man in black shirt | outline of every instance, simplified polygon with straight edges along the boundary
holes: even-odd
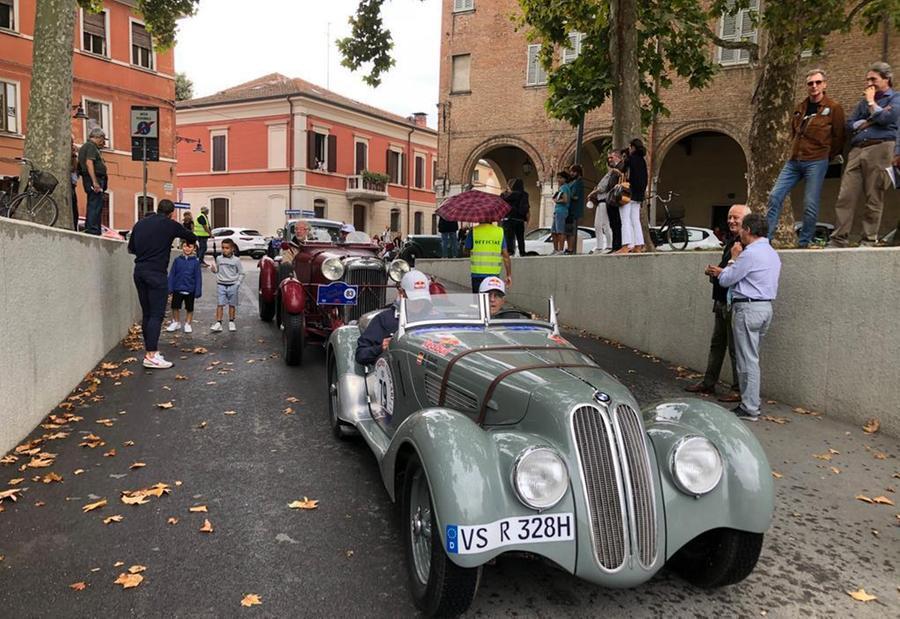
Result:
[[[725,402],[740,402],[740,397],[731,324],[731,315],[727,300],[728,289],[719,285],[717,278],[712,275],[711,269],[714,265],[707,265],[705,272],[713,286],[713,292],[715,324],[710,344],[707,368],[702,382],[687,386],[684,390],[694,393],[714,394],[725,355],[726,349],[731,359],[732,373],[731,392],[721,396],[719,400]],[[739,235],[743,218],[751,212],[747,205],[733,205],[728,212],[728,224],[729,232],[718,268],[725,268],[731,259],[731,249],[734,243],[739,241]]]
[[[87,198],[85,233],[95,235],[101,235],[101,216],[103,205],[103,194],[107,191],[108,182],[107,169],[100,150],[105,144],[106,139],[104,131],[98,127],[94,127],[89,134],[89,139],[79,148],[77,161],[79,173],[81,174]]]
[[[165,311],[168,292],[167,270],[170,260],[173,240],[177,237],[193,243],[197,241],[195,235],[171,218],[175,209],[173,201],[164,199],[159,202],[157,213],[138,221],[133,228],[129,237],[128,247],[129,253],[135,254],[134,280],[142,309],[142,331],[145,343],[144,367],[159,369],[171,368],[173,364],[165,359],[158,351],[158,342]]]

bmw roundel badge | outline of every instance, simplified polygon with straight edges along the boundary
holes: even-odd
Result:
[[[595,400],[600,403],[608,403],[611,399],[609,395],[601,391],[597,391],[594,395]]]

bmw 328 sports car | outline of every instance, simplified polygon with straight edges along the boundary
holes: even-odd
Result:
[[[491,318],[487,295],[435,295],[430,302],[399,300],[399,326],[388,347],[372,367],[361,367],[354,358],[357,339],[372,315],[335,330],[328,340],[326,360],[330,423],[338,438],[358,432],[375,454],[389,497],[400,504],[401,526],[412,597],[426,615],[464,613],[475,596],[482,566],[502,553],[515,552],[544,557],[570,573],[604,587],[632,587],[646,581],[667,564],[695,586],[716,587],[740,582],[754,569],[772,516],[774,498],[771,471],[761,445],[733,414],[712,403],[688,398],[653,404],[641,410],[631,392],[560,335],[551,298],[548,320]]]

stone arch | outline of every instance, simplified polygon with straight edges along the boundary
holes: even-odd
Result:
[[[709,132],[721,133],[730,138],[740,146],[746,160],[749,160],[749,152],[745,140],[745,131],[733,124],[726,121],[699,120],[681,124],[664,136],[655,147],[653,155],[654,162],[651,176],[658,176],[663,161],[673,146],[684,138],[696,133]]]
[[[605,139],[611,140],[612,131],[611,126],[598,128],[586,129],[582,142],[582,149],[588,149],[589,154],[596,160],[602,155],[596,147],[595,143]],[[574,158],[577,138],[572,138],[561,152],[555,163],[554,171],[562,169],[568,166]]]
[[[548,173],[543,159],[537,150],[528,142],[518,137],[506,135],[490,137],[471,150],[462,168],[463,173],[461,179],[463,184],[467,184],[479,160],[484,159],[487,154],[494,150],[506,147],[516,148],[526,153],[534,165],[539,178],[545,178]]]

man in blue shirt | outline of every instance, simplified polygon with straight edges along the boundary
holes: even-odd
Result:
[[[891,165],[900,117],[900,94],[892,90],[892,69],[887,63],[877,62],[872,64],[866,75],[866,85],[863,98],[848,118],[847,127],[851,137],[851,148],[835,208],[835,227],[830,240],[830,247],[848,247],[856,204],[863,202],[865,207],[862,224],[863,232],[860,246],[872,246],[876,243],[883,210],[883,199],[890,180],[884,170]]]
[[[781,266],[780,258],[767,239],[768,230],[765,218],[759,214],[753,213],[744,217],[740,233],[741,242],[732,246],[732,258],[724,269],[710,266],[709,273],[718,278],[719,285],[730,289],[728,294],[732,305],[732,327],[741,397],[741,403],[733,410],[738,417],[751,421],[757,421],[760,414],[760,387],[759,346],[771,323],[773,313],[772,304],[777,295]]]

